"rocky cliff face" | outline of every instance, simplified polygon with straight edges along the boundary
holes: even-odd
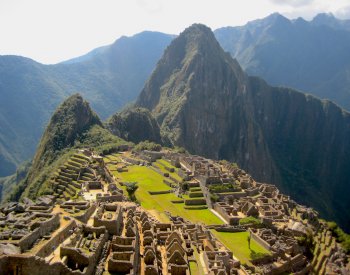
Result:
[[[122,112],[114,114],[107,122],[106,126],[113,134],[124,139],[135,143],[139,143],[141,141],[147,140],[155,142],[159,144],[162,143],[159,126],[157,122],[151,114],[149,110],[142,108],[131,108]]]
[[[350,189],[350,174],[347,169],[350,165],[350,116],[333,103],[321,100],[289,89],[275,88],[268,85],[261,79],[248,77],[242,70],[237,62],[222,50],[210,29],[202,25],[193,25],[176,38],[167,49],[155,70],[139,96],[136,105],[150,109],[161,127],[161,131],[170,139],[173,144],[185,147],[189,152],[219,159],[224,158],[236,162],[259,180],[277,184],[283,191],[289,193],[298,201],[315,207],[327,218],[335,219],[349,229],[350,215],[347,210],[350,203],[344,196]]]

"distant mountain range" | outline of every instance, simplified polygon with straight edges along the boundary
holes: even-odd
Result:
[[[86,55],[55,65],[44,65],[27,58],[15,56],[0,56],[0,177],[8,175],[14,172],[19,163],[32,157],[44,128],[54,110],[65,97],[79,91],[91,104],[101,118],[105,119],[128,103],[136,99],[146,80],[151,74],[158,60],[174,36],[155,32],[144,32],[131,37],[121,37],[114,44],[96,49]],[[350,20],[340,20],[329,14],[320,14],[309,22],[302,19],[289,20],[277,13],[262,19],[253,21],[241,27],[222,28],[215,31],[215,35],[222,47],[238,60],[247,74],[261,76],[273,85],[289,86],[323,98],[328,98],[350,111],[350,32]]]
[[[203,25],[194,24],[177,37],[165,51],[163,56],[147,82],[136,102],[136,106],[149,109],[160,125],[160,131],[173,145],[182,146],[191,153],[215,159],[225,159],[236,162],[260,181],[276,184],[280,189],[300,202],[315,207],[324,217],[335,220],[348,230],[350,229],[350,202],[348,198],[350,177],[350,113],[346,112],[330,101],[324,101],[289,88],[272,87],[260,78],[248,76],[234,59],[221,48],[210,29]]]
[[[222,28],[215,31],[215,36],[225,51],[230,52],[232,56],[236,58],[246,72],[250,75],[262,77],[270,84],[282,86],[292,87],[325,99],[329,99],[350,111],[350,20],[340,20],[329,14],[320,14],[311,21],[306,21],[301,18],[290,20],[277,13],[263,19],[250,22],[244,26]]]
[[[87,99],[88,99],[101,118],[105,119],[123,106],[136,98],[161,55],[164,49],[172,40],[173,36],[155,32],[144,32],[131,37],[123,37],[117,40],[114,44],[97,49],[82,57],[55,65],[44,65],[27,58],[16,56],[0,56],[0,177],[14,173],[18,164],[33,156],[39,140],[50,117],[60,102],[69,95],[79,91]]]

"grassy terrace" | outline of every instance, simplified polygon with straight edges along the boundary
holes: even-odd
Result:
[[[177,203],[175,204],[170,201],[179,199],[174,193],[155,195],[150,195],[147,191],[166,191],[172,189],[163,182],[164,177],[153,170],[145,166],[138,166],[134,165],[132,166],[128,166],[128,172],[118,172],[114,170],[111,170],[114,176],[124,182],[138,182],[139,187],[135,194],[142,207],[153,212],[161,221],[165,222],[169,221],[163,211],[168,211],[173,215],[179,215],[193,222],[208,224],[223,224],[223,222],[208,209],[196,210],[192,210],[184,209],[184,203]]]
[[[225,232],[218,232],[212,229],[212,232],[226,247],[232,251],[235,256],[240,260],[242,264],[248,264],[249,266],[251,260],[263,257],[270,254],[270,252],[257,243],[255,240],[251,239],[251,244],[249,249],[247,238],[249,234],[248,232],[239,232],[235,233]]]
[[[182,178],[177,174],[177,171],[178,169],[170,164],[169,162],[163,159],[158,159],[155,164],[163,173],[167,173],[180,182],[182,182]],[[176,171],[172,173],[170,173],[167,169],[166,171],[165,167],[170,168],[172,168]]]
[[[164,214],[165,210],[173,214],[171,215],[177,215],[196,223],[213,224],[223,224],[223,222],[208,209],[198,210],[194,210],[184,209],[184,203],[172,203],[171,200],[181,200],[173,193],[154,195],[150,195],[147,191],[162,191],[171,190],[171,188],[165,184],[163,182],[164,177],[148,167],[135,165],[131,166],[128,166],[128,172],[118,172],[114,169],[110,170],[116,178],[123,182],[138,182],[139,189],[136,192],[136,196],[142,207],[148,210],[158,218],[162,222],[167,222],[169,221],[168,217]],[[219,232],[212,230],[213,234],[244,264],[245,263],[250,264],[251,260],[270,253],[253,240],[251,240],[251,248],[249,249],[247,240],[248,232],[233,233]],[[202,267],[200,266],[199,255],[196,256],[197,264],[193,262],[190,263],[191,274],[201,274]],[[116,160],[117,156],[113,156],[109,161]],[[184,199],[189,199],[188,195],[184,195]],[[112,164],[107,167],[112,168]],[[199,189],[194,188],[194,191]]]

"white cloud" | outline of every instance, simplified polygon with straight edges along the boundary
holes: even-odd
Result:
[[[315,1],[313,0],[269,0],[273,3],[278,5],[282,5],[296,7],[306,6],[309,5]]]
[[[156,13],[161,12],[163,7],[162,4],[161,0],[137,0],[138,5],[146,11],[150,13]]]
[[[334,12],[334,15],[339,18],[342,19],[350,19],[350,6],[345,6],[347,7],[343,7]]]
[[[302,16],[312,17],[319,12],[332,12],[337,15],[347,16],[348,12],[344,7],[350,6],[348,0],[251,0],[218,0],[214,1],[204,0],[178,0],[174,1],[160,0],[130,0],[126,1],[112,0],[24,0],[0,0],[0,54],[14,54],[27,56],[44,63],[54,63],[81,55],[97,47],[111,43],[122,35],[131,35],[146,30],[162,31],[166,33],[177,34],[193,23],[203,23],[214,29],[225,26],[233,26],[242,25],[251,20],[265,17],[274,12],[279,12],[291,18]]]

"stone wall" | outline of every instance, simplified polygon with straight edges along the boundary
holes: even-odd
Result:
[[[91,205],[84,213],[84,214],[77,216],[75,216],[76,219],[84,223],[88,223],[87,222],[90,217],[94,212],[96,209],[96,204],[91,204]]]
[[[250,230],[249,231],[252,239],[253,239],[262,246],[266,249],[270,251],[271,251],[271,246],[264,240],[256,234]]]
[[[106,193],[108,194],[104,194],[96,197],[96,200],[99,202],[119,202],[123,201],[123,194],[121,193],[116,194],[112,194]]]
[[[206,200],[204,199],[186,199],[185,201],[185,205],[201,205],[206,204]]]
[[[0,266],[1,274],[32,275],[30,274],[41,275],[63,275],[61,274],[70,275],[88,275],[78,271],[74,272],[66,267],[62,262],[56,262],[51,264],[47,263],[44,259],[36,256],[18,255],[14,255],[10,256],[4,256],[0,257]]]
[[[59,227],[60,221],[59,215],[56,214],[46,221],[39,223],[41,224],[30,233],[24,237],[19,241],[18,245],[21,249],[22,252],[26,250],[30,249],[34,242],[41,238],[43,236],[54,230]],[[37,213],[36,215],[40,216],[41,215],[47,215],[45,214],[41,214]]]
[[[87,182],[89,190],[90,189],[102,189],[103,186],[102,185],[100,181],[90,181],[88,182]]]
[[[95,227],[99,227],[104,226],[110,234],[116,235],[120,232],[122,225],[123,220],[122,213],[122,207],[118,205],[108,204],[106,205],[102,205],[101,207],[95,215],[93,221],[93,223]],[[105,210],[113,212],[113,216],[114,214],[116,216],[112,218],[114,219],[108,220],[102,219],[103,214]]]
[[[224,200],[225,198],[226,197],[231,196],[235,199],[238,199],[242,197],[246,197],[247,196],[246,192],[242,191],[240,192],[224,193],[216,193],[219,197],[220,200]]]
[[[237,216],[231,216],[226,212],[224,208],[222,208],[219,204],[215,203],[214,206],[214,210],[218,212],[225,220],[229,225],[238,225],[241,218]]]
[[[44,245],[42,247],[36,254],[36,256],[42,257],[46,257],[56,249],[59,245],[60,244],[71,235],[71,230],[77,226],[76,221],[72,220],[59,232],[53,237]]]
[[[167,194],[174,192],[171,190],[166,190],[164,191],[148,191],[149,194],[152,195]]]

